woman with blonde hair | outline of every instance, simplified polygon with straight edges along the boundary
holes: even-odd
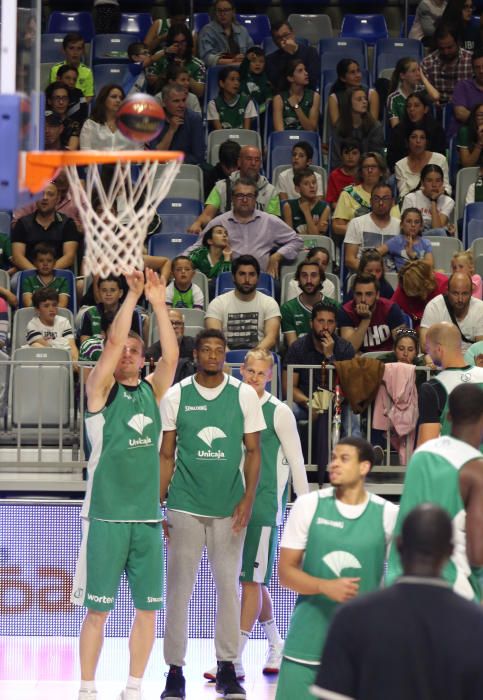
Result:
[[[439,272],[434,271],[432,265],[422,259],[418,259],[407,263],[399,272],[399,283],[391,301],[398,304],[402,311],[411,317],[414,328],[418,330],[426,304],[435,297],[446,292],[448,281],[447,276]]]

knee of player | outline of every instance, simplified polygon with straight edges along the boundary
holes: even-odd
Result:
[[[97,626],[102,627],[104,626],[111,611],[101,611],[93,609],[88,609],[86,616],[86,620],[89,624]]]

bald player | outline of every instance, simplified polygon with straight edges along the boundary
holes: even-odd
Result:
[[[449,425],[447,420],[448,404],[448,399],[451,392],[455,387],[463,383],[475,383],[483,386],[483,368],[468,365],[464,358],[462,349],[460,332],[457,327],[449,323],[437,323],[430,327],[426,334],[426,343],[425,350],[437,367],[441,367],[442,371],[421,386],[419,396],[419,421],[418,446],[436,437],[449,434]]]
[[[447,511],[452,521],[454,538],[454,550],[448,563],[443,570],[443,576],[451,585],[456,592],[468,599],[480,600],[481,596],[476,569],[483,565],[483,457],[479,449],[483,435],[483,387],[468,383],[455,387],[449,397],[449,420],[451,424],[451,433],[428,441],[416,450],[408,464],[394,535],[399,535],[405,516],[416,506],[425,502],[437,503]],[[390,553],[387,576],[390,583],[401,573],[399,557],[393,544]]]

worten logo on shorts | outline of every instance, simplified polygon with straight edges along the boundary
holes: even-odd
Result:
[[[322,558],[322,560],[337,577],[340,577],[341,573],[344,569],[358,569],[362,568],[361,564],[353,554],[345,551],[336,550],[329,553]]]
[[[212,446],[214,439],[220,439],[228,437],[220,428],[212,426],[207,426],[197,433],[197,437],[205,443],[209,449],[208,450],[198,449],[197,456],[204,459],[225,459],[225,454],[221,449],[213,450]]]
[[[148,436],[142,438],[144,430],[148,425],[152,424],[153,420],[148,416],[141,413],[134,415],[127,424],[142,437],[139,438],[129,438],[129,447],[132,448],[147,446],[152,444],[152,439]]]

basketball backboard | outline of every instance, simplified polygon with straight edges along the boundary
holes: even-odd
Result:
[[[43,128],[41,131],[43,98],[40,91],[40,40],[41,0],[0,0],[0,175],[0,210],[9,210],[32,197],[28,192],[19,187],[22,176],[22,153],[42,147]]]

